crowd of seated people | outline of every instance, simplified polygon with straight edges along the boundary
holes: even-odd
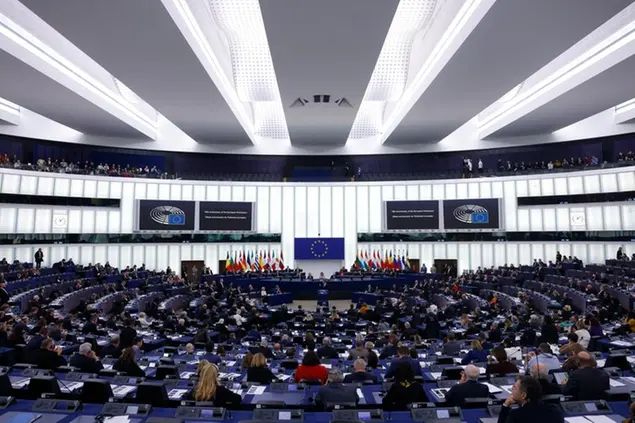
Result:
[[[563,421],[557,410],[541,402],[542,395],[562,394],[577,400],[608,399],[610,374],[601,367],[595,354],[600,348],[590,330],[599,327],[596,337],[635,333],[635,315],[618,306],[605,290],[614,283],[606,279],[599,291],[593,287],[589,293],[592,300],[585,313],[569,308],[561,298],[558,307],[541,314],[523,291],[518,291],[517,300],[510,308],[486,293],[479,299],[481,284],[487,279],[496,289],[503,289],[493,278],[507,278],[515,272],[511,266],[490,270],[491,279],[479,278],[487,272],[470,272],[460,277],[433,278],[424,273],[418,282],[394,286],[377,304],[352,305],[346,310],[324,307],[313,310],[283,306],[272,308],[215,277],[188,286],[170,270],[153,274],[170,287],[187,288],[187,300],[177,307],[150,306],[137,313],[121,306],[104,315],[89,306],[100,298],[92,295],[76,308],[68,311],[50,306],[57,294],[42,289],[29,303],[28,313],[21,313],[4,300],[0,306],[0,346],[21,350],[20,359],[41,368],[53,370],[66,364],[84,373],[101,374],[109,368],[132,377],[155,378],[146,357],[167,344],[155,342],[160,339],[177,343],[181,353],[161,360],[174,363],[179,356],[187,363],[196,363],[194,382],[183,398],[198,401],[213,401],[216,406],[240,406],[243,397],[223,383],[235,371],[245,382],[267,386],[273,382],[292,382],[318,386],[314,399],[317,408],[334,401],[357,403],[357,386],[389,382],[380,401],[386,410],[405,410],[411,404],[432,400],[430,391],[423,388],[431,368],[449,358],[451,366],[462,365],[456,382],[445,394],[445,403],[464,407],[472,398],[488,398],[491,394],[486,381],[509,374],[516,379],[503,406],[502,421]],[[81,269],[97,269],[99,277],[78,279],[77,292],[99,285],[106,274],[126,274],[129,279],[140,272],[136,267],[122,269],[92,264]],[[153,291],[151,283],[132,290],[118,282],[101,294],[122,292],[124,304]],[[526,279],[512,278],[512,286],[522,288]],[[553,372],[569,373],[559,384]],[[540,263],[532,275],[540,284]],[[577,281],[572,279],[570,288],[577,290]],[[634,284],[624,280],[617,283]]]

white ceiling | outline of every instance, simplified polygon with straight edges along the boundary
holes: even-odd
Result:
[[[632,117],[615,122],[612,107],[635,97],[635,32],[602,62],[604,67],[581,71],[540,100],[523,106],[486,132],[474,118],[482,112],[499,113],[509,106],[496,100],[523,82],[521,95],[611,35],[635,23],[634,0],[400,0],[271,0],[267,1],[245,0],[3,0],[0,4],[0,97],[21,106],[20,119],[0,113],[0,133],[78,143],[170,151],[258,154],[372,154],[459,150],[573,140],[635,131]],[[377,125],[385,129],[378,136],[347,141],[380,53],[409,58],[404,93],[387,106]],[[73,75],[63,74],[3,31],[7,18],[100,83],[115,97],[120,96],[112,80],[119,79],[142,100],[126,107],[141,116],[150,116],[156,127],[150,130],[120,108],[72,81]],[[442,19],[453,19],[461,5],[474,1],[478,10],[447,51],[427,85],[417,86],[417,74],[449,28]],[[388,34],[398,26],[392,21],[399,6],[416,12],[418,7],[434,8],[434,16],[413,34],[414,42],[398,51],[381,51]],[[242,28],[267,42],[261,51],[241,43],[227,28]],[[189,7],[198,36],[177,11]],[[240,20],[256,7],[263,19]],[[273,87],[267,70],[271,60],[276,76]],[[314,95],[329,95],[329,102],[315,102]],[[269,136],[280,132],[280,125],[286,126],[288,136]],[[216,59],[206,61],[205,45]],[[335,103],[344,97],[351,106]],[[283,120],[276,111],[280,106],[284,112]],[[245,54],[254,55],[254,61],[245,60]],[[587,130],[592,119],[594,131]],[[414,96],[409,104],[404,98]]]

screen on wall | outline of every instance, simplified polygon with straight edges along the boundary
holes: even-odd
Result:
[[[445,230],[460,229],[469,229],[473,230],[484,229],[496,229],[500,228],[500,204],[499,199],[469,199],[465,200],[443,200],[444,226]]]
[[[195,228],[195,201],[189,201],[149,200],[139,200],[138,205],[138,230],[143,231],[193,231]]]
[[[254,231],[254,222],[253,215],[254,203],[250,202],[228,202],[208,201],[199,203],[199,230],[204,231]]]
[[[386,209],[385,216],[385,224],[386,230],[436,230],[440,228],[439,223],[439,201],[387,201],[385,204]]]

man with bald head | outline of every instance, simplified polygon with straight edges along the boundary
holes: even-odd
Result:
[[[610,389],[609,375],[604,370],[596,368],[596,361],[588,352],[582,351],[576,355],[579,366],[578,370],[571,373],[563,389],[563,394],[572,396],[574,400],[598,400],[607,398],[606,391]]]
[[[459,384],[455,385],[446,393],[445,398],[447,403],[456,406],[463,406],[466,398],[489,398],[489,390],[487,386],[478,382],[478,380],[480,373],[479,368],[473,365],[467,365],[464,371],[462,372]]]
[[[363,358],[358,358],[354,363],[354,372],[345,376],[344,383],[359,383],[368,382],[374,384],[378,382],[377,376],[372,373],[366,371],[366,362]]]

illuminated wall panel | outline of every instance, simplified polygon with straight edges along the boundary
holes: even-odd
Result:
[[[406,191],[406,187],[403,185],[395,185],[394,188],[394,200],[406,200],[407,198]]]
[[[120,212],[116,210],[112,210],[108,212],[108,232],[112,234],[123,233],[121,232],[120,221]]]
[[[105,180],[99,180],[97,183],[97,197],[100,198],[109,198],[110,186],[109,181]]]
[[[419,189],[420,200],[428,200],[432,199],[432,186],[430,185],[421,185],[420,184]]]
[[[526,180],[517,180],[516,183],[516,193],[518,197],[525,197],[529,195],[528,190],[528,185]]]
[[[543,231],[553,231],[557,230],[556,217],[556,212],[555,208],[542,208],[543,214]]]
[[[256,205],[257,215],[257,232],[262,233],[269,233],[270,212],[269,197],[269,192],[270,188],[265,186],[259,186],[257,189],[257,201]]]
[[[584,193],[588,194],[591,193],[597,193],[601,192],[600,180],[599,175],[587,175],[589,176],[584,176],[583,180],[584,182]]]
[[[522,244],[518,244],[518,259],[516,263],[519,264],[529,264],[533,262],[532,252],[531,247],[531,245],[527,243],[520,243]]]
[[[627,171],[617,174],[618,186],[620,191],[631,191],[635,190],[635,173],[632,171]]]
[[[554,195],[555,190],[554,189],[554,183],[553,179],[549,178],[544,178],[540,180],[541,182],[541,195]]]
[[[494,249],[494,266],[500,266],[504,265],[508,263],[506,243],[502,243],[498,242],[500,243],[494,243],[493,247]]]
[[[168,264],[168,260],[169,252],[168,245],[158,245],[157,248],[157,268],[162,270],[166,270],[169,263]],[[180,267],[176,269],[172,268],[174,270],[179,271]]]
[[[149,186],[144,183],[135,183],[135,192],[134,196],[135,200],[141,200],[148,199],[147,196],[148,187]]]
[[[341,186],[334,186],[332,190],[332,206],[333,210],[332,221],[332,237],[344,237],[344,197],[344,188]],[[373,212],[371,207],[371,225],[375,225],[373,218]],[[376,226],[372,226],[371,229],[373,231]],[[372,193],[372,187],[371,190]]]
[[[557,207],[556,210],[556,225],[558,231],[570,231],[570,222],[569,209],[565,207]]]
[[[412,184],[407,186],[407,200],[418,200],[419,198],[419,186],[417,185],[412,185]]]
[[[469,245],[470,249],[470,269],[475,269],[479,267],[479,266],[483,266],[483,262],[482,245],[481,243],[471,243],[467,245]]]
[[[529,196],[541,196],[541,185],[540,180],[536,179],[532,179],[528,181],[528,184]]]
[[[17,223],[17,233],[29,234],[34,232],[34,226],[35,210],[32,208],[18,208]]]
[[[506,249],[506,258],[508,265],[513,264],[517,266],[520,264],[518,244],[510,243],[505,243]]]
[[[624,205],[620,206],[621,210],[622,224],[623,230],[635,230],[635,205],[629,205]]]
[[[120,216],[121,220],[121,225],[120,229],[122,233],[128,233],[132,232],[133,228],[133,223],[134,217],[133,213],[134,203],[134,183],[124,183],[123,188],[121,203],[121,212]],[[167,185],[169,189],[169,185]]]
[[[602,192],[614,192],[618,191],[617,178],[615,174],[600,174],[600,180],[601,188]]]
[[[87,265],[90,263],[94,264],[96,263],[94,259],[94,249],[92,245],[81,245],[80,248],[79,263],[85,264]]]
[[[202,200],[206,200],[206,186],[202,185],[198,185],[194,186],[194,199],[201,201]]]
[[[20,194],[27,195],[35,195],[37,191],[38,178],[34,176],[22,176],[20,182]]]
[[[471,268],[470,259],[470,244],[462,243],[459,243],[458,246],[457,269],[459,275],[465,270],[469,270]]]
[[[345,250],[345,263],[349,265],[354,262],[357,248],[357,225],[356,221],[357,209],[357,201],[356,190],[354,186],[346,186],[344,189],[344,228]],[[369,203],[366,200],[366,205]]]
[[[319,232],[320,211],[319,200],[320,202],[319,194],[320,192],[317,186],[308,186],[307,189],[306,220],[306,232],[308,237],[317,237]]]
[[[182,186],[181,199],[184,200],[193,200],[193,186],[191,185],[184,185]]]
[[[146,269],[151,270],[160,270],[160,266],[157,265],[157,245],[149,244],[145,246],[145,256],[144,258],[146,266]]]
[[[586,206],[586,229],[594,231],[596,230],[600,230],[604,229],[603,215],[602,206]],[[580,211],[584,210],[582,207]],[[570,210],[573,211],[573,208]]]
[[[232,201],[244,201],[244,186],[240,185],[234,185],[236,186],[232,186]]]
[[[158,194],[158,199],[161,200],[170,200],[170,184],[166,183],[159,183],[158,186],[159,193]],[[125,184],[124,186],[124,197],[125,195]]]
[[[459,183],[456,190],[458,199],[464,199],[468,198],[468,188],[466,183]]]
[[[146,189],[146,198],[144,199],[155,200],[159,199],[159,184],[155,183],[148,183]]]
[[[206,200],[209,201],[218,201],[219,199],[219,186],[215,185],[208,185],[207,188]]]
[[[609,230],[613,230],[617,231],[622,230],[623,226],[621,219],[620,205],[615,205],[602,206],[602,219],[604,224],[602,229]],[[590,216],[587,217],[591,218]]]
[[[306,186],[298,186],[294,188],[295,192],[295,237],[307,237],[307,201]]]
[[[517,228],[518,231],[527,231],[531,230],[531,224],[530,220],[529,209],[525,208],[523,209],[518,209]]]
[[[444,185],[440,184],[436,184],[432,186],[432,199],[436,200],[440,200],[444,199],[445,195],[444,189]]]
[[[50,196],[53,195],[54,191],[54,181],[56,181],[52,178],[46,177],[42,177],[38,178],[38,184],[37,191],[38,195]]]
[[[269,229],[269,232],[274,233],[281,233],[282,229],[282,187],[278,186],[272,186],[269,191],[270,199]],[[249,201],[247,197],[246,200]]]
[[[34,233],[42,234],[51,232],[52,222],[52,213],[53,215],[52,209],[37,208],[35,211],[35,222]]]
[[[319,207],[319,229],[318,231],[322,237],[332,237],[332,210],[331,187],[323,186],[319,188],[320,209]]]
[[[369,228],[369,187],[365,186],[359,186],[357,189],[356,201],[357,207],[356,206],[357,224],[357,232],[363,233],[368,232]],[[382,189],[382,200],[386,200],[388,198],[392,199],[392,186],[384,186]]]
[[[121,198],[122,188],[122,183],[120,182],[114,181],[110,181],[110,198]],[[156,198],[156,194],[155,197],[153,198]]]
[[[83,196],[89,198],[93,198],[97,196],[97,181],[93,180],[85,180],[84,185],[84,189]]]
[[[56,178],[54,186],[54,195],[56,196],[65,197],[70,196],[70,194],[71,180],[64,178]]]
[[[70,192],[70,196],[75,197],[82,197],[84,193],[84,180],[78,179],[72,179],[71,182]],[[40,178],[40,185],[43,181],[44,183],[43,178]]]
[[[533,208],[529,210],[529,214],[530,226],[531,231],[543,231],[543,214],[541,209]]]
[[[94,233],[95,227],[95,211],[88,209],[82,209],[82,220],[81,233]]]
[[[74,234],[80,234],[82,230],[81,231],[82,219],[82,212],[79,208],[77,209],[70,209],[68,213],[68,228],[67,232]]]
[[[220,186],[219,189],[219,200],[222,201],[231,201],[231,186]]]
[[[111,266],[116,267],[120,267],[119,254],[119,246],[117,245],[109,245],[107,248],[107,260]]]
[[[517,219],[516,211],[517,207],[516,194],[516,185],[514,181],[506,181],[503,185],[504,192],[503,205],[504,218],[505,226],[504,226],[507,231],[513,231],[517,230]]]
[[[177,184],[171,184],[170,189],[170,200],[174,200],[176,201],[181,200],[181,185]]]
[[[489,268],[495,264],[494,245],[491,243],[482,243],[482,264],[483,268]]]
[[[567,178],[555,178],[554,180],[554,184],[555,190],[554,188],[555,195],[566,195],[569,193],[567,184],[568,184]]]
[[[467,192],[467,197],[464,198],[476,199],[479,198],[483,198],[485,197],[481,197],[481,195],[479,187],[479,183],[474,182],[472,183],[467,184],[468,187]]]
[[[295,215],[294,204],[295,204],[294,195],[295,191],[293,186],[283,186],[282,199],[283,204],[282,211],[282,251],[284,255],[285,263],[291,267],[293,267],[294,259],[294,238],[298,236],[295,230],[295,226],[294,219]],[[221,257],[225,257],[222,254]]]
[[[382,215],[384,207],[381,196],[381,187],[377,186],[369,186],[369,204],[368,208],[369,212],[369,232],[382,232]],[[412,191],[414,191],[418,198],[418,186],[412,185],[408,187],[408,195],[410,196]],[[408,200],[414,199],[409,197]]]
[[[97,210],[95,213],[95,224],[94,233],[108,233],[108,222],[109,210]]]
[[[447,199],[457,199],[457,193],[456,184],[445,184],[445,193],[444,198]]]
[[[94,248],[93,252],[94,258],[93,256],[94,263],[99,263],[103,265],[104,265],[107,260],[107,245],[95,245]]]

